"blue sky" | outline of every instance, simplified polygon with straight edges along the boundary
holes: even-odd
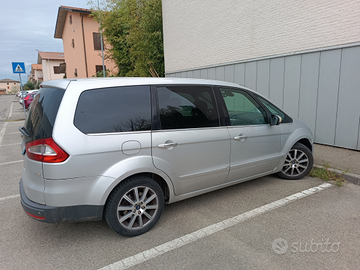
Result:
[[[58,10],[61,5],[82,8],[91,8],[87,0],[16,0],[1,0],[0,33],[1,37],[0,46],[0,80],[6,78],[19,80],[19,74],[13,74],[11,62],[25,62],[26,75],[21,75],[22,84],[25,84],[31,69],[31,64],[37,63],[37,51],[63,52],[63,48],[62,39],[54,39],[54,34]]]

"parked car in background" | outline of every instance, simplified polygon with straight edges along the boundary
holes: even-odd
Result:
[[[32,92],[27,94],[24,98],[23,100],[25,108],[28,109],[28,108],[33,100],[35,95],[39,94],[38,93],[38,91],[32,91]]]
[[[264,97],[249,89],[236,84],[210,80],[171,78],[94,78],[71,80],[66,79],[43,82],[39,94],[35,96],[24,125],[20,130],[23,138],[23,157],[24,163],[20,185],[21,204],[26,213],[36,220],[55,223],[98,220],[105,219],[111,228],[121,235],[134,236],[147,232],[157,223],[163,211],[164,205],[270,174],[276,173],[283,178],[293,180],[300,179],[308,174],[313,164],[313,136],[306,124],[289,116]]]

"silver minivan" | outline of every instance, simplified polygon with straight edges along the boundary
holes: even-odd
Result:
[[[240,85],[219,81],[172,78],[90,78],[92,79],[56,80],[42,83],[42,87],[32,103],[24,126],[20,128],[23,140],[23,170],[20,182],[21,203],[26,213],[36,220],[53,223],[87,221],[105,219],[112,229],[123,236],[134,236],[147,232],[156,224],[162,213],[164,205],[259,177],[276,173],[283,178],[293,180],[302,178],[309,173],[313,164],[313,144],[312,133],[304,123],[289,116],[264,97]]]

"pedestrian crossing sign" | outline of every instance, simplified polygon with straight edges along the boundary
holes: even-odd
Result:
[[[12,62],[12,65],[13,73],[26,73],[25,70],[25,66],[24,62]]]

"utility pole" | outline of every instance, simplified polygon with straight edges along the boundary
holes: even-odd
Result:
[[[98,7],[100,14],[99,12],[100,16],[99,14],[100,18],[99,16],[100,31],[101,47],[102,57],[102,61],[103,73],[103,77],[106,77],[105,72],[104,57],[103,42],[102,34],[101,21],[101,12],[100,7],[99,0],[98,1]]]

